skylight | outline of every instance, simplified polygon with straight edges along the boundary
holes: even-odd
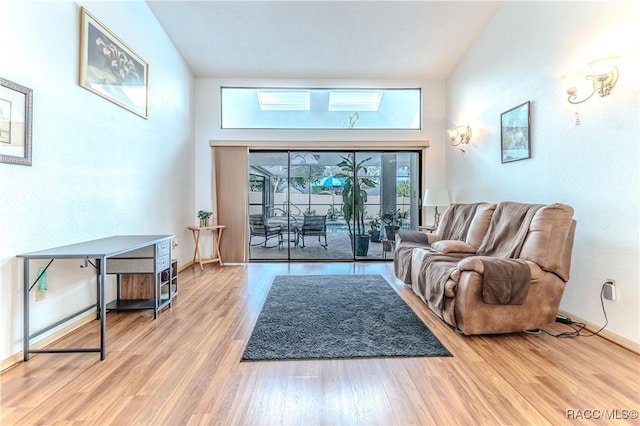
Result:
[[[272,90],[269,91],[258,91],[257,94],[259,102],[260,110],[265,111],[310,111],[310,91]]]
[[[337,90],[331,90],[329,94],[329,102],[328,111],[351,111],[355,112],[370,111],[378,111],[378,110],[382,96],[382,91],[359,91]]]
[[[415,130],[421,128],[421,88],[309,88],[301,87],[285,88],[263,87],[221,87],[220,97],[221,109],[221,129],[324,129],[375,130],[379,129],[392,130]]]

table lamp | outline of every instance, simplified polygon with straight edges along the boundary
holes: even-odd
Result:
[[[440,218],[440,214],[438,211],[438,206],[448,206],[450,202],[447,189],[426,189],[423,199],[423,206],[430,207],[435,207],[434,226],[437,230],[439,223]]]

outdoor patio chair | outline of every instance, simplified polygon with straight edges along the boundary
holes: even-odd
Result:
[[[267,241],[272,238],[277,237],[278,239],[278,243],[277,247],[281,247],[283,243],[283,229],[281,225],[269,225],[264,215],[258,214],[254,214],[249,216],[250,232],[250,240],[249,242],[251,246],[263,245],[263,247],[268,248]],[[261,241],[253,245],[251,241],[254,236],[265,238]],[[275,245],[270,247],[276,247]]]
[[[305,236],[318,236],[318,240],[321,246],[326,249],[327,245],[328,245],[326,235],[326,215],[305,215],[302,226],[298,231],[298,237],[301,241],[299,245],[300,247],[304,248],[305,244],[304,240]],[[320,237],[324,237],[324,245],[321,241]]]

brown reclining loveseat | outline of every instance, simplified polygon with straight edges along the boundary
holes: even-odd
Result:
[[[576,222],[573,218],[573,208],[563,204],[542,205],[506,202],[495,205],[484,203],[451,206],[443,217],[443,221],[436,234],[418,235],[417,231],[400,233],[393,260],[396,274],[437,314],[447,323],[465,334],[482,334],[515,332],[536,329],[552,323],[555,319],[565,285],[568,280]]]

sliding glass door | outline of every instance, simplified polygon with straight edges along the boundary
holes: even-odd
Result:
[[[392,259],[396,232],[401,229],[417,229],[419,224],[420,175],[419,154],[415,152],[367,152],[357,151],[355,155],[355,180],[356,190],[362,194],[361,198],[355,195],[354,209],[355,231],[355,260],[378,259]],[[368,247],[365,239],[369,237]],[[364,208],[359,209],[360,203]]]
[[[284,201],[283,195],[288,193],[287,189],[289,174],[289,156],[287,152],[266,152],[262,153],[249,153],[249,189],[248,193],[249,231],[249,260],[289,260],[289,242],[290,218],[288,206]]]
[[[396,229],[418,229],[419,155],[415,152],[323,151],[282,151],[278,152],[254,151],[249,155],[249,246],[250,260],[286,260],[331,261],[373,260],[392,259],[393,241]]]

